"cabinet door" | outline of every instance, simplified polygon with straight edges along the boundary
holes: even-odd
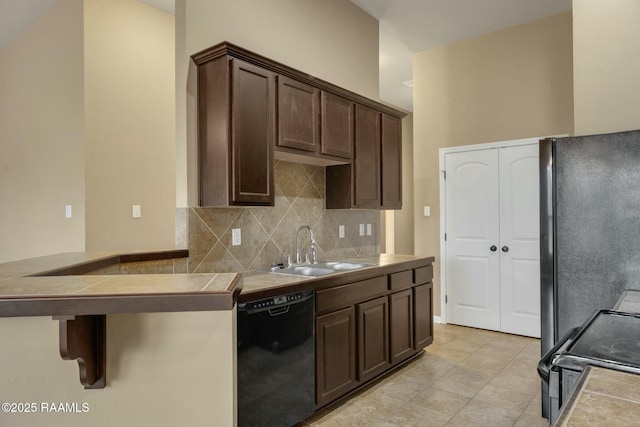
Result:
[[[355,195],[354,200],[355,207],[362,208],[380,208],[380,189],[381,185],[380,174],[380,113],[373,109],[360,105],[356,105],[355,144],[355,151],[353,183]]]
[[[312,152],[318,151],[319,139],[319,90],[311,86],[283,76],[278,76],[278,146],[292,148]]]
[[[358,348],[359,362],[358,367],[359,379],[362,383],[378,375],[383,372],[390,366],[389,357],[388,298],[385,296],[363,303],[357,305],[358,325]]]
[[[428,283],[426,284],[417,286],[413,288],[414,307],[414,314],[415,350],[420,350],[433,342],[433,327],[432,304],[432,283]]]
[[[415,353],[414,348],[413,323],[414,323],[413,312],[413,297],[411,288],[406,290],[389,295],[390,304],[391,356],[391,363],[395,364],[407,358]]]
[[[384,209],[401,209],[402,205],[402,135],[401,120],[395,117],[386,114],[382,114],[382,131],[381,148],[382,152],[381,161],[381,166],[382,184],[381,191],[382,197],[381,204]]]
[[[275,139],[275,85],[273,72],[233,59],[232,88],[232,134],[231,139],[232,151],[232,180],[230,192],[231,204],[242,205],[274,205],[273,162],[273,147]]]
[[[321,92],[321,107],[322,117],[321,124],[322,128],[321,135],[321,153],[351,159],[353,155],[354,131],[354,113],[355,103],[339,96],[323,91]]]
[[[355,307],[350,307],[325,315],[316,317],[316,404],[321,406],[332,401],[350,391],[358,384],[356,376],[356,348]]]

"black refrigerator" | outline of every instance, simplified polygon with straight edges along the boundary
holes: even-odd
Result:
[[[543,355],[570,329],[582,325],[597,309],[612,309],[625,289],[640,289],[640,130],[608,134],[546,139],[540,142],[541,300],[541,346]],[[543,384],[543,416],[547,415],[545,389]]]

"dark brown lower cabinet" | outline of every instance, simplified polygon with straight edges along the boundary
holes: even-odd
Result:
[[[394,293],[389,296],[390,304],[390,314],[391,342],[390,346],[391,356],[391,364],[395,364],[400,362],[415,354],[413,325],[414,321],[413,312],[413,296],[412,289],[408,289],[403,291]]]
[[[427,283],[413,288],[414,308],[415,318],[414,322],[415,332],[415,349],[420,350],[433,342],[433,338],[432,293],[433,283]]]
[[[340,283],[332,287],[323,287],[316,291],[316,403],[319,408],[335,401],[405,362],[420,353],[422,349],[433,341],[432,310],[432,258],[424,260],[430,262],[410,268],[398,268],[384,274],[348,283]]]
[[[336,399],[357,386],[356,369],[356,334],[355,311],[354,306],[316,317],[316,401],[319,406]]]
[[[358,372],[358,377],[361,382],[366,381],[386,371],[390,365],[389,356],[388,298],[385,296],[357,305],[358,333],[358,353],[359,357]]]

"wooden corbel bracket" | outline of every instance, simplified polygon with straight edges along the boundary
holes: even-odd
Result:
[[[66,360],[78,360],[80,381],[85,389],[101,389],[105,387],[106,362],[106,315],[84,315],[82,316],[54,316],[53,319],[59,321],[59,337],[61,357]]]

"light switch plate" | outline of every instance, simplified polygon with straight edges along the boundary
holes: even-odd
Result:
[[[371,236],[372,234],[372,224],[367,224],[367,226],[366,230],[367,236]]]
[[[425,217],[429,217],[430,215],[430,206],[424,206],[424,215]]]
[[[237,246],[241,245],[241,229],[239,228],[234,228],[236,229],[232,229],[232,246]]]
[[[72,218],[72,205],[69,204],[65,206],[65,218]]]
[[[132,217],[135,218],[141,218],[141,206],[139,205],[132,205]]]
[[[343,225],[339,225],[339,238],[345,238],[345,226]]]
[[[360,236],[364,236],[365,234],[365,225],[363,224],[359,224],[359,234]]]

